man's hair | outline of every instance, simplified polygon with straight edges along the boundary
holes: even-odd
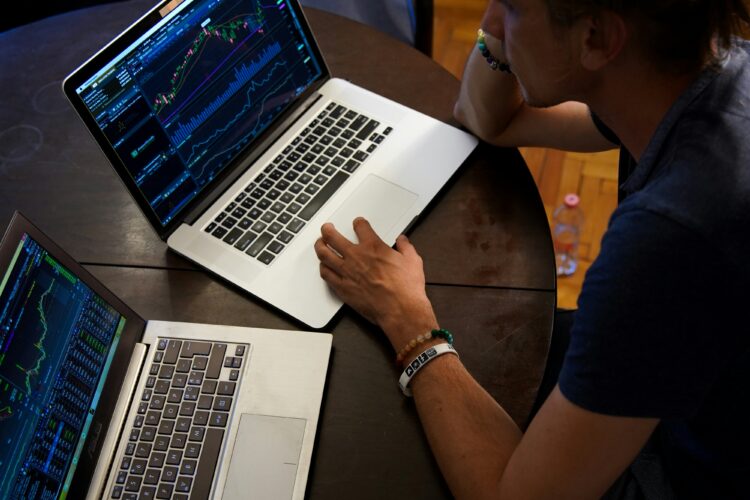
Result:
[[[618,13],[635,27],[634,36],[653,62],[668,71],[682,72],[693,71],[719,58],[732,44],[735,36],[748,35],[750,23],[747,0],[546,0],[553,22],[563,25],[569,25],[580,17],[604,10],[609,10]],[[715,42],[718,54],[713,50]]]

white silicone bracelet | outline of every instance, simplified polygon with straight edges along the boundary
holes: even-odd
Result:
[[[452,345],[447,343],[441,343],[427,349],[414,359],[405,369],[399,379],[399,386],[404,395],[408,397],[412,397],[412,392],[408,387],[411,380],[419,370],[425,366],[429,362],[439,356],[449,353],[454,354],[458,357],[458,353]]]

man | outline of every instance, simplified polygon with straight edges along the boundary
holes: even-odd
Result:
[[[749,16],[742,0],[506,0],[491,0],[483,21],[484,43],[469,57],[455,116],[482,139],[501,146],[538,146],[595,152],[621,144],[621,204],[613,215],[598,258],[587,274],[559,381],[523,434],[498,404],[471,377],[455,355],[433,357],[409,382],[426,435],[450,488],[457,498],[714,498],[746,498],[744,479],[750,473],[747,386],[750,381],[750,335],[744,313],[750,276],[750,104],[750,45],[731,36]],[[383,243],[362,218],[353,221],[359,243],[349,242],[327,223],[315,248],[321,262],[321,275],[342,299],[381,328],[408,365],[425,347],[445,342],[441,337],[409,343],[418,335],[440,326],[428,299],[420,256],[403,235],[393,250]],[[502,69],[508,64],[513,74],[493,70],[485,59]]]

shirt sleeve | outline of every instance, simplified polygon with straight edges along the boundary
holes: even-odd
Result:
[[[694,415],[731,356],[732,338],[727,336],[730,325],[722,325],[722,308],[730,307],[715,290],[722,290],[721,276],[727,277],[727,270],[708,256],[715,254],[705,239],[664,216],[645,210],[636,210],[618,214],[618,209],[604,238],[599,256],[586,275],[568,349],[559,378],[560,391],[574,404],[598,413],[633,417],[680,418]]]

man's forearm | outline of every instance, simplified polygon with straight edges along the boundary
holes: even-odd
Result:
[[[510,458],[521,439],[522,433],[510,417],[497,403],[473,378],[455,356],[445,355],[433,360],[416,375],[412,383],[412,388],[418,412],[431,447],[443,474],[454,496],[458,499],[479,499],[496,497],[501,476]]]
[[[465,68],[459,95],[454,110],[455,117],[470,130],[485,141],[497,143],[497,140],[524,102],[519,90],[516,78],[511,74],[492,70],[487,62],[475,47],[470,55]],[[501,45],[500,41],[490,35],[486,35],[486,42],[490,52],[499,53]]]

